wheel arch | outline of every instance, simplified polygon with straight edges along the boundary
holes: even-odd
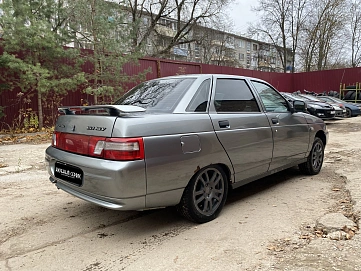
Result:
[[[220,163],[217,163],[219,164],[215,164],[217,165],[221,168],[226,175],[229,185],[232,183],[232,175],[230,170],[228,166],[224,164]]]
[[[216,166],[220,167],[225,174],[228,181],[228,184],[231,185],[233,181],[232,180],[232,175],[231,171],[227,165],[223,163],[213,163],[203,166],[202,168],[198,168],[198,170],[194,172],[194,174],[192,176],[188,181],[186,185],[190,184],[189,183],[195,176],[198,172],[198,171],[210,166]]]
[[[225,164],[219,163],[212,163],[197,170],[189,181],[183,192],[182,198],[176,207],[179,213],[188,219],[197,223],[203,223],[208,222],[216,218],[221,211],[226,201],[230,184],[230,179],[231,173],[229,169]],[[213,172],[211,178],[202,179],[202,181],[198,181],[199,174],[208,174],[208,169],[213,169],[219,173]],[[223,182],[221,182],[212,177],[221,172]],[[198,186],[200,182],[202,186]]]
[[[318,131],[315,136],[316,139],[316,137],[320,138],[324,145],[325,147],[327,142],[326,134],[322,131]]]

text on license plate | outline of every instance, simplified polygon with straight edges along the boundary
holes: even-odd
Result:
[[[80,168],[69,165],[64,164],[57,162],[56,161],[55,166],[54,173],[55,177],[66,181],[75,184],[79,186],[82,185],[83,177],[83,172]]]
[[[329,113],[334,114],[335,114],[335,111],[332,111]]]

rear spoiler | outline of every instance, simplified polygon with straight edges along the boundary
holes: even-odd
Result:
[[[61,114],[70,115],[98,115],[119,116],[126,115],[132,113],[136,113],[143,112],[147,111],[143,108],[138,106],[128,105],[94,105],[92,106],[76,106],[62,107],[58,108],[58,112]]]

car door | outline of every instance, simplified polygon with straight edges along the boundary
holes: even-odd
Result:
[[[263,109],[272,128],[272,132],[274,141],[274,146],[272,162],[270,168],[270,170],[294,163],[305,157],[310,143],[310,128],[307,123],[304,113],[291,113],[290,105],[283,96],[276,91],[273,87],[266,83],[254,80],[251,80],[252,84],[255,88],[263,104]]]
[[[273,143],[272,138],[272,132],[266,115],[260,109],[256,99],[251,90],[246,80],[239,77],[228,77],[220,75],[214,77],[212,91],[212,98],[209,112],[213,125],[215,131],[219,140],[227,153],[233,165],[236,181],[242,181],[247,182],[247,179],[261,174],[267,172],[272,158]]]

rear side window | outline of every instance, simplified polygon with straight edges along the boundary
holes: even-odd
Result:
[[[150,112],[171,113],[175,108],[184,95],[195,80],[194,78],[169,78],[165,79],[160,79],[148,81],[141,84],[133,88],[117,101],[113,104],[118,105],[132,105],[141,107],[146,109],[146,112]]]
[[[240,79],[217,79],[215,93],[214,105],[217,112],[258,112],[260,111],[257,103],[250,89],[245,81]]]
[[[210,89],[211,81],[210,79],[206,79],[200,86],[191,101],[186,110],[188,112],[206,112],[209,99],[209,93]]]

